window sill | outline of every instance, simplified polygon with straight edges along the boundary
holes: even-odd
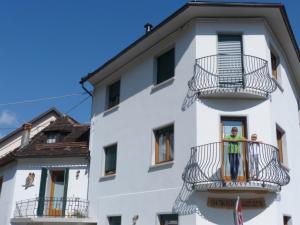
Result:
[[[99,178],[99,181],[104,181],[111,180],[115,179],[116,175],[117,174],[112,174],[110,175],[104,175]]]
[[[162,82],[158,84],[153,85],[151,89],[151,93],[153,93],[165,87],[170,85],[174,82],[175,78],[173,77],[169,78],[169,79]]]
[[[175,162],[173,161],[167,161],[169,162],[165,162],[157,164],[151,165],[148,171],[149,172],[155,171],[163,169],[167,169],[173,167],[173,166]]]
[[[104,111],[103,116],[105,116],[114,112],[118,110],[119,109],[119,105],[115,105],[117,106],[114,106]]]

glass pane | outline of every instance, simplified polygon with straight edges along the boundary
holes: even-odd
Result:
[[[167,160],[167,158],[166,153],[167,155],[166,148],[166,139],[165,135],[161,133],[159,136],[158,140],[159,156],[159,161],[163,161]]]

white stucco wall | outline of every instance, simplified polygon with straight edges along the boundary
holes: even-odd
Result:
[[[104,113],[105,105],[105,87],[107,83],[101,84],[95,91],[91,137],[91,172],[89,190],[91,206],[91,216],[98,218],[99,224],[105,224],[107,215],[122,215],[122,224],[132,224],[133,215],[139,215],[138,224],[153,224],[158,213],[171,213],[174,202],[180,191],[182,183],[181,178],[181,173],[189,157],[189,147],[196,144],[196,135],[187,135],[191,133],[196,134],[195,113],[195,105],[185,111],[181,109],[187,93],[186,83],[193,73],[193,67],[195,55],[195,27],[191,24],[167,39],[160,44],[155,46],[144,55],[115,75],[116,77],[121,76],[121,102],[117,110],[108,114]],[[174,164],[155,168],[151,168],[151,161],[154,148],[153,129],[174,122],[175,142],[175,159]],[[160,88],[153,86],[155,56],[175,45],[175,60],[177,65],[174,79]],[[106,180],[100,179],[102,166],[103,147],[116,142],[118,143],[117,158],[117,173],[114,178]],[[188,224],[193,224],[196,215],[189,215],[180,219]]]
[[[195,59],[201,57],[217,53],[217,33],[242,33],[243,39],[244,53],[270,61],[270,44],[276,48],[276,42],[265,22],[261,19],[241,20],[227,20],[197,19],[178,31],[170,37],[164,39],[135,60],[113,74],[102,83],[96,86],[93,102],[93,110],[91,134],[91,168],[89,194],[91,205],[91,215],[98,219],[99,224],[105,224],[106,216],[117,215],[122,215],[122,225],[132,224],[132,216],[139,215],[138,224],[154,224],[158,213],[170,213],[174,208],[179,207],[183,214],[180,218],[180,224],[232,224],[232,210],[212,209],[206,207],[207,196],[217,196],[235,198],[238,194],[224,194],[216,195],[205,193],[193,193],[187,201],[189,207],[177,204],[178,196],[185,193],[181,190],[182,181],[181,175],[189,157],[190,147],[220,140],[220,116],[247,116],[248,137],[253,133],[257,133],[260,141],[277,146],[275,127],[277,122],[286,132],[288,150],[287,154],[291,177],[291,183],[277,195],[273,193],[265,194],[240,194],[246,197],[265,197],[267,204],[267,208],[263,210],[248,210],[244,212],[245,224],[251,225],[258,224],[282,224],[282,214],[292,215],[294,224],[300,224],[300,220],[296,212],[299,199],[295,199],[294,194],[299,188],[299,166],[297,162],[297,147],[300,143],[297,135],[300,133],[296,100],[296,92],[292,90],[293,75],[288,70],[288,66],[284,61],[284,57],[277,48],[281,58],[281,85],[284,91],[277,90],[269,99],[201,99],[182,110],[182,106],[188,90],[187,82],[192,76]],[[153,129],[169,123],[174,123],[175,141],[175,158],[174,163],[163,167],[151,168],[151,161],[153,154]],[[154,66],[154,58],[170,46],[175,46],[176,64],[174,80],[160,88],[153,88]],[[113,143],[118,143],[117,158],[117,171],[116,176],[109,179],[101,179],[103,164],[103,147]],[[115,80],[121,77],[121,101],[118,107],[110,112],[105,112],[106,85]]]

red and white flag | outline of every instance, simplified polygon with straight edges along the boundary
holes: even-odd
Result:
[[[235,225],[243,225],[243,220],[242,209],[241,205],[242,205],[240,198],[238,197],[236,201],[235,207],[234,210],[234,217]]]

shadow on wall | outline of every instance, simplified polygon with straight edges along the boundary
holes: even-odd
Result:
[[[267,100],[261,99],[244,99],[241,101],[238,100],[240,99],[201,99],[201,102],[208,107],[211,108],[222,111],[226,112],[239,111],[252,108]]]
[[[188,91],[182,105],[181,109],[182,111],[186,111],[198,98],[198,96],[196,92],[191,90],[188,90]]]
[[[216,196],[209,193],[193,191],[191,185],[184,183],[179,194],[176,199],[173,206],[173,212],[177,213],[180,215],[186,215],[197,214],[204,219],[214,224],[231,225],[233,224],[233,209],[223,209],[211,208],[207,206],[207,200],[208,196],[213,196],[223,198],[235,198],[237,194],[229,195],[216,194]],[[244,221],[248,221],[256,217],[267,209],[276,198],[276,194],[269,194],[262,196],[258,197],[264,197],[266,202],[266,209],[258,209],[244,210],[243,215]]]

